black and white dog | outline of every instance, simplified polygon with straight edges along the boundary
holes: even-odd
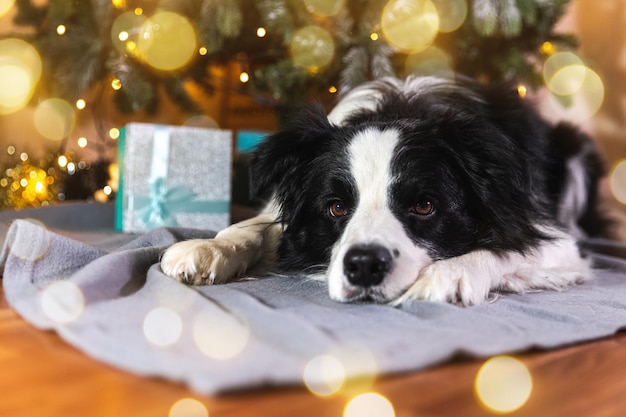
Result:
[[[174,245],[163,254],[161,265],[163,272],[184,282],[196,284],[222,283],[245,275],[271,272],[298,272],[326,280],[330,297],[343,303],[360,300],[382,303],[400,303],[411,298],[474,305],[489,300],[494,291],[521,292],[538,289],[563,289],[590,276],[590,262],[580,254],[577,238],[602,233],[605,223],[597,207],[598,181],[604,170],[592,140],[567,124],[548,125],[511,86],[490,87],[470,80],[423,77],[404,80],[386,79],[363,85],[347,94],[328,116],[320,106],[310,108],[290,129],[273,135],[260,145],[252,165],[253,193],[270,202],[258,216],[226,228],[211,240],[189,240]]]

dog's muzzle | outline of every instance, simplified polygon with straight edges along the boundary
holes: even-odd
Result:
[[[348,281],[353,285],[366,288],[376,286],[381,284],[387,274],[391,271],[393,264],[393,258],[389,250],[383,246],[372,244],[366,245],[356,245],[349,249],[346,253],[343,260],[344,273]]]

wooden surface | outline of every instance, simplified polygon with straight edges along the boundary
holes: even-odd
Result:
[[[7,304],[0,289],[0,417],[65,416],[97,417],[121,416],[144,417],[168,416],[173,404],[183,398],[194,398],[204,405],[210,417],[231,416],[313,417],[342,416],[348,401],[361,390],[376,391],[389,399],[397,416],[460,416],[464,417],[498,415],[482,406],[474,393],[474,381],[483,361],[471,359],[459,359],[432,369],[406,375],[380,378],[370,387],[356,387],[331,398],[318,398],[302,388],[278,388],[244,392],[214,397],[201,396],[176,383],[134,375],[112,368],[86,356],[67,344],[54,333],[39,330],[24,322]],[[532,376],[533,389],[527,403],[509,416],[592,417],[626,416],[626,333],[620,333],[610,338],[546,352],[532,352],[514,355],[527,366]],[[193,417],[188,414],[175,417]]]

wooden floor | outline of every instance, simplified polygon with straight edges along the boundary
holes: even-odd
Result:
[[[216,397],[200,396],[176,383],[137,376],[111,368],[90,358],[68,345],[53,333],[36,330],[9,308],[0,289],[0,417],[79,416],[83,417],[116,416],[151,417],[163,416],[180,417],[204,416],[307,417],[342,416],[347,403],[362,387],[356,387],[330,398],[319,398],[302,388],[286,388],[237,393]],[[516,355],[528,368],[532,377],[533,389],[526,404],[508,415],[514,416],[587,417],[626,416],[626,332],[610,338],[546,352],[533,352]],[[379,379],[366,389],[382,394],[391,402],[396,416],[475,416],[496,415],[481,404],[474,392],[474,381],[483,362],[469,359],[456,361],[422,372]],[[170,413],[173,404],[184,398],[193,398],[203,404],[206,412],[198,414]]]

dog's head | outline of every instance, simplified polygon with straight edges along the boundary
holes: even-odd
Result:
[[[436,260],[461,255],[479,247],[495,249],[516,249],[520,239],[532,239],[537,237],[529,219],[540,211],[532,208],[542,203],[532,201],[528,169],[509,130],[516,128],[500,123],[492,110],[493,106],[505,106],[500,111],[519,111],[519,97],[510,95],[500,104],[470,85],[461,86],[445,80],[430,79],[403,83],[391,81],[370,85],[349,94],[328,117],[321,106],[310,107],[289,129],[270,136],[258,149],[252,165],[252,191],[258,196],[275,199],[280,208],[284,230],[279,266],[286,270],[310,272],[326,271],[330,297],[339,301],[367,299],[377,302],[389,301],[401,295],[416,280],[422,268]]]

